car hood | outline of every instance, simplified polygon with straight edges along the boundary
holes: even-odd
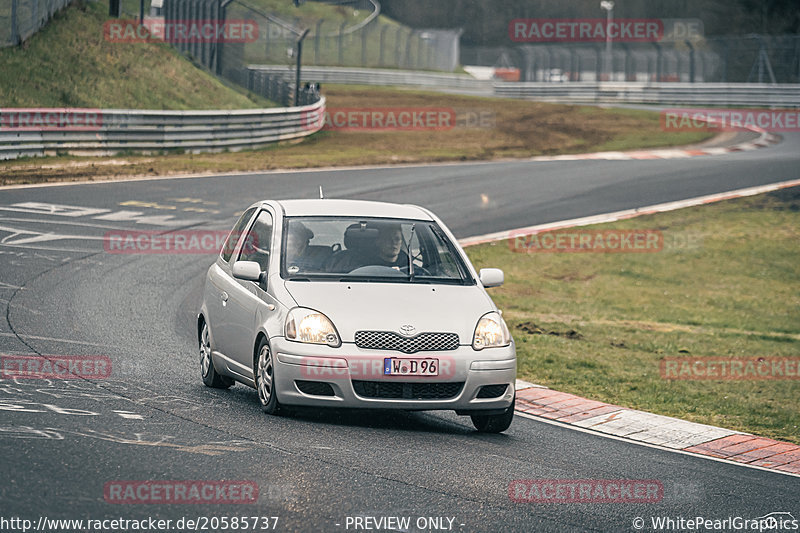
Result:
[[[286,287],[299,306],[310,308],[321,312],[328,316],[336,327],[343,342],[354,342],[355,332],[363,330],[400,332],[401,325],[412,325],[415,329],[409,336],[424,332],[452,332],[458,334],[460,344],[466,345],[471,344],[475,326],[482,315],[495,309],[491,299],[477,286],[389,283],[304,282],[286,281]]]

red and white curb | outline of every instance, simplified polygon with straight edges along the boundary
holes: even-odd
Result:
[[[742,197],[751,196],[800,185],[800,179],[796,179],[772,184],[746,188],[682,200],[586,217],[530,226],[460,239],[461,246],[469,246],[531,235],[547,231],[611,222],[657,213],[664,212]]]
[[[691,453],[788,474],[800,475],[800,446],[735,431],[626,408],[602,402],[590,400],[523,381],[517,380],[516,405],[515,410],[522,413],[637,442],[687,453]]]
[[[759,134],[758,138],[752,141],[721,147],[711,147],[705,148],[697,147],[625,151],[615,151],[549,156],[536,156],[527,160],[540,162],[545,161],[607,160],[640,160],[663,159],[682,159],[700,156],[707,156],[720,155],[733,152],[739,152],[755,150],[780,142],[781,137],[758,127],[748,127],[749,130]]]
[[[516,411],[529,416],[533,416],[612,437],[689,454],[693,454],[746,466],[800,476],[800,446],[740,432],[626,408],[557,391],[521,380],[516,380]],[[463,246],[476,245],[544,231],[616,221],[654,213],[664,212],[736,198],[755,195],[800,185],[800,178],[772,184],[730,191],[678,201],[570,220],[532,226],[462,239],[458,242]]]

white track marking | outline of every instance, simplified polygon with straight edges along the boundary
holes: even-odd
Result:
[[[100,241],[104,240],[104,236],[93,236],[50,233],[46,233],[15,228],[7,226],[0,226],[0,231],[4,231],[11,234],[0,239],[0,243],[11,246],[17,246],[25,244],[47,242],[57,240],[87,240]]]
[[[668,452],[680,454],[702,459],[709,460],[742,467],[800,478],[800,474],[796,474],[784,471],[778,470],[737,462],[715,457],[657,445],[599,432],[593,430],[572,425],[516,411],[514,417],[521,417],[548,424],[601,437],[646,447],[657,449]]]
[[[138,224],[144,224],[166,226],[177,226],[192,225],[202,221],[194,219],[175,219],[173,215],[145,215],[143,212],[135,211],[122,210],[115,212],[93,217],[96,220],[103,220],[119,222],[134,222]]]
[[[756,195],[781,189],[800,185],[800,178],[771,184],[740,189],[676,201],[579,218],[524,227],[460,239],[461,246],[468,246],[508,239],[513,236],[520,236],[565,228],[590,225],[611,222],[655,213],[664,212],[736,198]]]
[[[16,334],[8,332],[0,332],[0,336],[5,337],[17,337],[25,339],[48,341],[71,344],[77,344],[105,348],[119,348],[118,346],[74,340],[42,336],[21,334]]]
[[[127,411],[117,410],[113,410],[114,413],[123,418],[128,419],[139,420],[143,420],[144,418],[142,415],[134,413]]]
[[[109,209],[96,208],[37,202],[23,202],[6,206],[0,207],[0,210],[39,214],[72,217],[76,217],[94,215],[108,212]]]
[[[88,222],[80,222],[68,220],[54,220],[34,218],[27,218],[5,217],[0,216],[0,221],[9,222],[30,222],[38,224],[54,224],[63,226],[67,225],[72,226],[91,227],[90,228],[114,230],[120,230],[120,227],[115,225],[99,224]]]

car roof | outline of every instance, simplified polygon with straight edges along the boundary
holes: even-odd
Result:
[[[282,200],[277,202],[283,209],[286,216],[354,216],[396,218],[422,220],[433,220],[425,210],[417,206],[407,204],[405,205],[381,202],[356,200],[328,199],[304,199],[300,200]]]

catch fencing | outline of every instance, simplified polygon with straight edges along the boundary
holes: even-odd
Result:
[[[55,13],[69,4],[73,0],[3,0],[0,4],[0,47],[14,46],[26,40],[44,26]]]
[[[465,65],[488,66],[517,69],[520,81],[554,82],[629,81],[664,83],[670,82],[767,83],[800,83],[800,35],[775,36],[753,35],[708,37],[691,41],[636,43],[613,43],[610,67],[605,58],[605,43],[555,43],[498,47],[461,47],[461,63]]]
[[[634,103],[676,105],[731,106],[763,106],[800,107],[800,84],[689,83],[597,82],[507,82],[475,79],[470,76],[419,71],[402,71],[383,69],[362,69],[331,67],[305,67],[302,72],[302,81],[307,82],[342,84],[363,84],[425,88],[431,90],[572,103]],[[294,73],[285,67],[277,65],[250,65],[249,71],[288,79]]]

